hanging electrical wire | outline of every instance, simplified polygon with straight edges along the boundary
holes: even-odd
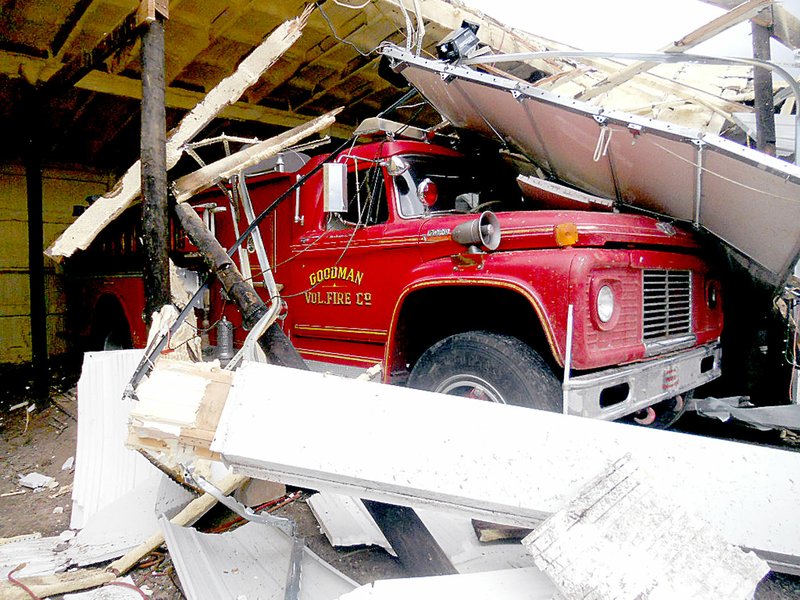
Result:
[[[370,57],[377,48],[377,46],[368,51],[364,51],[352,42],[339,36],[330,18],[322,7],[320,3],[315,3],[315,5],[330,29],[331,33],[336,40],[352,47],[363,57]],[[348,7],[352,9],[356,7]],[[341,6],[338,2],[336,4]]]

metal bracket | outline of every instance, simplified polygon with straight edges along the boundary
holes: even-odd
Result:
[[[695,194],[694,203],[693,226],[696,229],[700,229],[700,216],[701,211],[703,190],[702,185],[703,161],[703,152],[705,144],[702,139],[694,139],[691,143],[697,147],[697,159],[695,175]]]
[[[298,536],[296,523],[291,519],[283,517],[278,517],[268,514],[259,514],[229,496],[224,495],[218,488],[203,478],[195,474],[188,468],[184,466],[183,473],[185,480],[213,497],[222,504],[247,521],[273,526],[284,532],[291,538],[293,543],[290,557],[284,594],[285,600],[297,600],[299,596],[300,585],[302,573],[302,561],[305,542],[303,538]]]

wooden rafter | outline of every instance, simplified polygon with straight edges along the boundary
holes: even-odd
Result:
[[[770,28],[772,33],[772,37],[786,46],[791,49],[800,49],[800,20],[794,15],[778,4],[774,4],[769,11],[764,11],[751,19],[755,23]],[[730,9],[739,4],[739,0],[700,0],[706,3],[723,8]]]
[[[46,92],[56,93],[64,89],[71,87],[84,76],[94,69],[114,52],[130,43],[136,37],[140,23],[135,11],[127,16],[121,23],[99,41],[92,49],[61,67],[45,84]]]
[[[69,16],[65,19],[58,31],[54,37],[50,47],[50,55],[60,62],[63,58],[65,50],[69,45],[78,35],[87,17],[96,5],[95,0],[80,0],[73,9]]]
[[[295,127],[307,121],[306,117],[289,112],[251,103],[239,101],[226,107],[219,113],[219,117],[240,121],[247,121],[281,127]],[[76,88],[109,95],[141,100],[141,82],[137,79],[96,71],[92,71],[76,84]],[[203,93],[169,86],[166,91],[166,104],[168,108],[190,110],[205,97]],[[20,60],[4,61],[0,55],[0,74],[17,78]],[[47,77],[53,68],[47,67],[44,60],[29,58],[21,62],[29,68],[41,68],[43,77]],[[352,128],[337,123],[331,129],[331,134],[338,137],[349,137]]]

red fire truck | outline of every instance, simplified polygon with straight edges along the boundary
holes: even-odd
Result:
[[[268,268],[278,283],[282,328],[311,367],[355,373],[380,362],[385,382],[605,419],[635,416],[641,423],[680,412],[684,395],[720,375],[720,339],[723,319],[719,283],[693,232],[649,216],[617,213],[610,202],[583,197],[579,192],[522,177],[495,149],[463,153],[417,129],[379,121],[363,131],[361,143],[342,153],[289,196],[258,227],[260,240],[251,237],[241,254],[256,286]],[[78,330],[96,344],[143,345],[143,286],[135,265],[139,241],[134,217],[111,226],[83,256],[73,257],[71,279],[78,287]],[[327,157],[298,160],[289,153],[272,161],[266,172],[248,174],[245,186],[256,215]],[[241,206],[244,198],[215,188],[191,200],[222,244],[229,248],[253,216]],[[232,322],[238,344],[243,337],[240,316],[218,287],[212,287],[200,312],[203,323]],[[202,271],[195,249],[176,227],[173,237],[173,261]]]

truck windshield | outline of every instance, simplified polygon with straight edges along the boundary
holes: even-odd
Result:
[[[516,174],[504,164],[490,166],[481,161],[448,157],[403,156],[409,165],[408,170],[393,179],[401,217],[416,217],[424,214],[477,212],[482,210],[503,211],[514,211],[530,209],[524,199],[516,182]],[[418,196],[418,187],[426,178],[436,186],[436,199],[432,207],[428,208]]]

